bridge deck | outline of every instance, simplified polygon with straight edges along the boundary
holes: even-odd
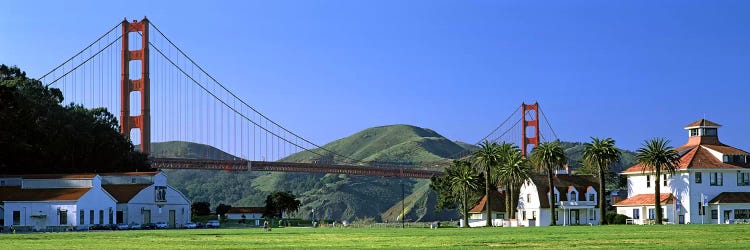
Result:
[[[407,167],[375,166],[363,166],[328,164],[302,163],[274,162],[238,160],[217,160],[195,159],[163,158],[150,158],[152,168],[159,169],[192,169],[215,170],[240,171],[263,171],[286,172],[327,173],[332,173],[356,175],[363,175],[389,177],[396,177],[417,178],[430,179],[432,176],[444,174],[438,171],[416,169]]]

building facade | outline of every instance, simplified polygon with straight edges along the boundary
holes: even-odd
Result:
[[[104,189],[115,197],[117,202],[115,219],[117,223],[136,224],[143,224],[161,222],[166,222],[169,228],[180,228],[186,223],[190,221],[190,201],[180,192],[167,184],[167,176],[162,172],[131,172],[129,173],[112,173],[102,174]]]
[[[654,207],[654,185],[661,185],[660,197],[665,223],[727,223],[750,220],[750,153],[740,149],[721,143],[718,136],[719,124],[703,119],[701,119],[686,126],[688,133],[688,143],[675,149],[680,156],[679,167],[675,173],[662,175],[660,183],[655,183],[652,169],[644,169],[641,164],[637,164],[623,171],[623,175],[627,176],[628,198],[615,204],[618,213],[630,217],[629,222],[636,224],[654,223],[655,212]]]
[[[598,183],[593,176],[581,175],[572,175],[564,173],[553,176],[553,185],[554,201],[556,208],[556,225],[573,225],[586,224],[597,225],[601,216],[597,205],[598,193]],[[536,175],[525,182],[520,188],[518,210],[519,225],[524,226],[546,226],[551,225],[551,209],[549,203],[551,197],[548,185],[548,180],[546,175]]]

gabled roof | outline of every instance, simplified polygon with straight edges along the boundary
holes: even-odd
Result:
[[[142,190],[152,185],[153,184],[121,184],[117,185],[111,184],[106,185],[102,185],[106,192],[110,194],[115,199],[117,203],[127,203],[136,195]]]
[[[577,191],[577,200],[582,201],[586,200],[586,193],[590,188],[597,192],[598,182],[592,175],[579,175],[560,174],[553,176],[553,184],[560,194],[559,201],[568,201],[567,194],[573,186]],[[531,179],[536,186],[541,208],[550,208],[548,194],[550,189],[547,187],[548,179],[546,175],[534,175]]]
[[[22,189],[16,185],[12,187],[0,187],[0,201],[76,201],[90,190],[92,188],[65,188],[43,189]]]
[[[230,207],[227,213],[264,213],[266,209],[265,207]]]
[[[750,203],[750,192],[722,192],[717,196],[708,203],[715,204],[738,203]]]
[[[490,195],[492,199],[491,206],[491,210],[494,212],[506,212],[505,205],[505,192],[500,192],[496,190],[490,191]],[[473,206],[469,211],[469,213],[482,213],[485,208],[487,200],[486,194],[482,199]]]
[[[721,125],[717,123],[704,119],[700,119],[696,121],[689,124],[684,127],[686,128],[697,127],[701,126],[716,127],[720,127]]]
[[[654,205],[654,198],[655,198],[654,194],[639,194],[619,202],[612,206],[627,206],[648,205]],[[661,193],[659,197],[660,197],[660,204],[668,204],[673,202],[674,196],[670,193]]]

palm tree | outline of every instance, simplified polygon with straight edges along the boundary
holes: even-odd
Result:
[[[532,150],[531,155],[531,161],[539,172],[547,174],[548,179],[549,199],[548,198],[551,211],[551,225],[556,225],[555,200],[553,184],[553,176],[557,170],[563,167],[567,162],[567,157],[563,148],[558,139],[551,142],[540,143],[537,147]]]
[[[522,155],[518,147],[513,146],[513,150],[503,151],[503,159],[497,171],[498,176],[509,190],[506,194],[506,211],[511,214],[508,218],[515,219],[515,211],[516,207],[512,205],[516,199],[518,191],[517,188],[520,187],[523,182],[531,177],[532,171],[526,159]]]
[[[642,167],[642,172],[650,171],[654,171],[655,175],[655,188],[654,197],[656,217],[657,224],[661,224],[662,220],[662,211],[660,201],[660,181],[661,171],[666,171],[671,174],[674,174],[679,167],[680,157],[677,151],[668,145],[670,141],[663,138],[655,138],[650,140],[644,141],[644,145],[637,150],[637,159]]]
[[[462,208],[462,212],[465,222],[464,227],[469,227],[469,216],[470,194],[478,189],[479,178],[479,174],[476,169],[472,166],[470,162],[462,160],[455,160],[450,167],[452,171],[445,171],[449,174],[448,177],[452,192],[459,198]]]
[[[486,217],[486,226],[492,226],[491,221],[491,201],[490,196],[491,186],[496,186],[498,182],[493,182],[492,174],[491,170],[499,165],[502,155],[500,145],[496,142],[492,142],[485,140],[480,146],[480,148],[472,153],[472,159],[474,164],[481,167],[482,165],[485,179],[485,194],[487,197],[487,202],[485,203]]]
[[[606,189],[605,190],[606,174],[611,173],[611,165],[620,162],[621,158],[621,153],[615,146],[615,141],[610,138],[600,139],[597,137],[591,137],[592,141],[591,143],[585,143],[583,151],[583,161],[587,166],[596,168],[598,171],[599,179],[598,204],[600,209],[599,224],[602,225],[604,221],[603,218],[606,212],[607,204],[605,197]]]

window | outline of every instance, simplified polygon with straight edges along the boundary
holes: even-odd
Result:
[[[104,221],[104,212],[103,210],[99,210],[99,224],[105,224]]]
[[[738,172],[737,175],[737,186],[746,186],[750,185],[750,172]]]
[[[577,201],[577,192],[573,191],[570,193],[570,197],[569,201]]]
[[[632,218],[635,219],[640,219],[640,214],[639,209],[633,209],[632,212]]]
[[[596,201],[595,198],[595,194],[589,194],[589,201]]]
[[[20,225],[21,215],[21,211],[13,211],[13,219],[12,224],[15,225]]]
[[[690,136],[697,136],[698,134],[698,129],[690,129],[689,132],[690,132]]]
[[[649,208],[648,211],[648,219],[652,220],[655,219],[655,209],[651,208]]]
[[[590,209],[589,212],[589,220],[596,220],[596,213],[597,211],[593,209]]]
[[[712,209],[711,212],[711,219],[718,219],[718,210],[714,209]]]
[[[136,182],[136,178],[131,178],[131,184],[135,184]]]
[[[738,209],[734,210],[734,219],[750,219],[750,210],[746,209]]]
[[[663,186],[664,186],[666,187],[668,182],[668,178],[666,174],[664,174],[663,177]]]
[[[554,194],[554,198],[555,202],[559,202],[559,199],[558,194]]]
[[[723,173],[717,172],[711,172],[709,173],[710,179],[710,185],[713,186],[723,186]]]
[[[90,210],[89,215],[89,224],[95,224],[94,217],[94,210]]]
[[[699,184],[702,183],[702,172],[696,172],[695,175],[695,183]]]
[[[165,202],[166,200],[166,186],[155,186],[155,201],[158,202]]]
[[[504,214],[502,213],[497,213],[496,215],[496,219],[504,219]]]
[[[647,175],[646,178],[646,186],[647,188],[651,186],[650,182],[651,180],[650,175]]]
[[[109,224],[114,224],[113,221],[113,211],[111,207],[109,210],[108,216],[108,220]]]
[[[5,182],[6,184],[5,180],[0,180],[0,186],[5,186]]]
[[[700,215],[704,215],[705,213],[705,207],[704,207],[702,202],[698,202],[698,214]]]
[[[59,225],[66,225],[67,223],[67,210],[60,210],[58,211],[59,219]]]
[[[522,216],[522,220],[526,220],[526,211],[523,211]]]
[[[702,135],[707,136],[717,136],[717,129],[715,128],[704,128],[704,134]]]
[[[526,201],[530,203],[531,201],[531,194],[527,194],[527,198]]]
[[[85,212],[84,210],[80,210],[79,215],[79,225],[84,225],[85,223]]]
[[[536,218],[536,211],[532,211],[532,218],[530,219],[535,220]]]

